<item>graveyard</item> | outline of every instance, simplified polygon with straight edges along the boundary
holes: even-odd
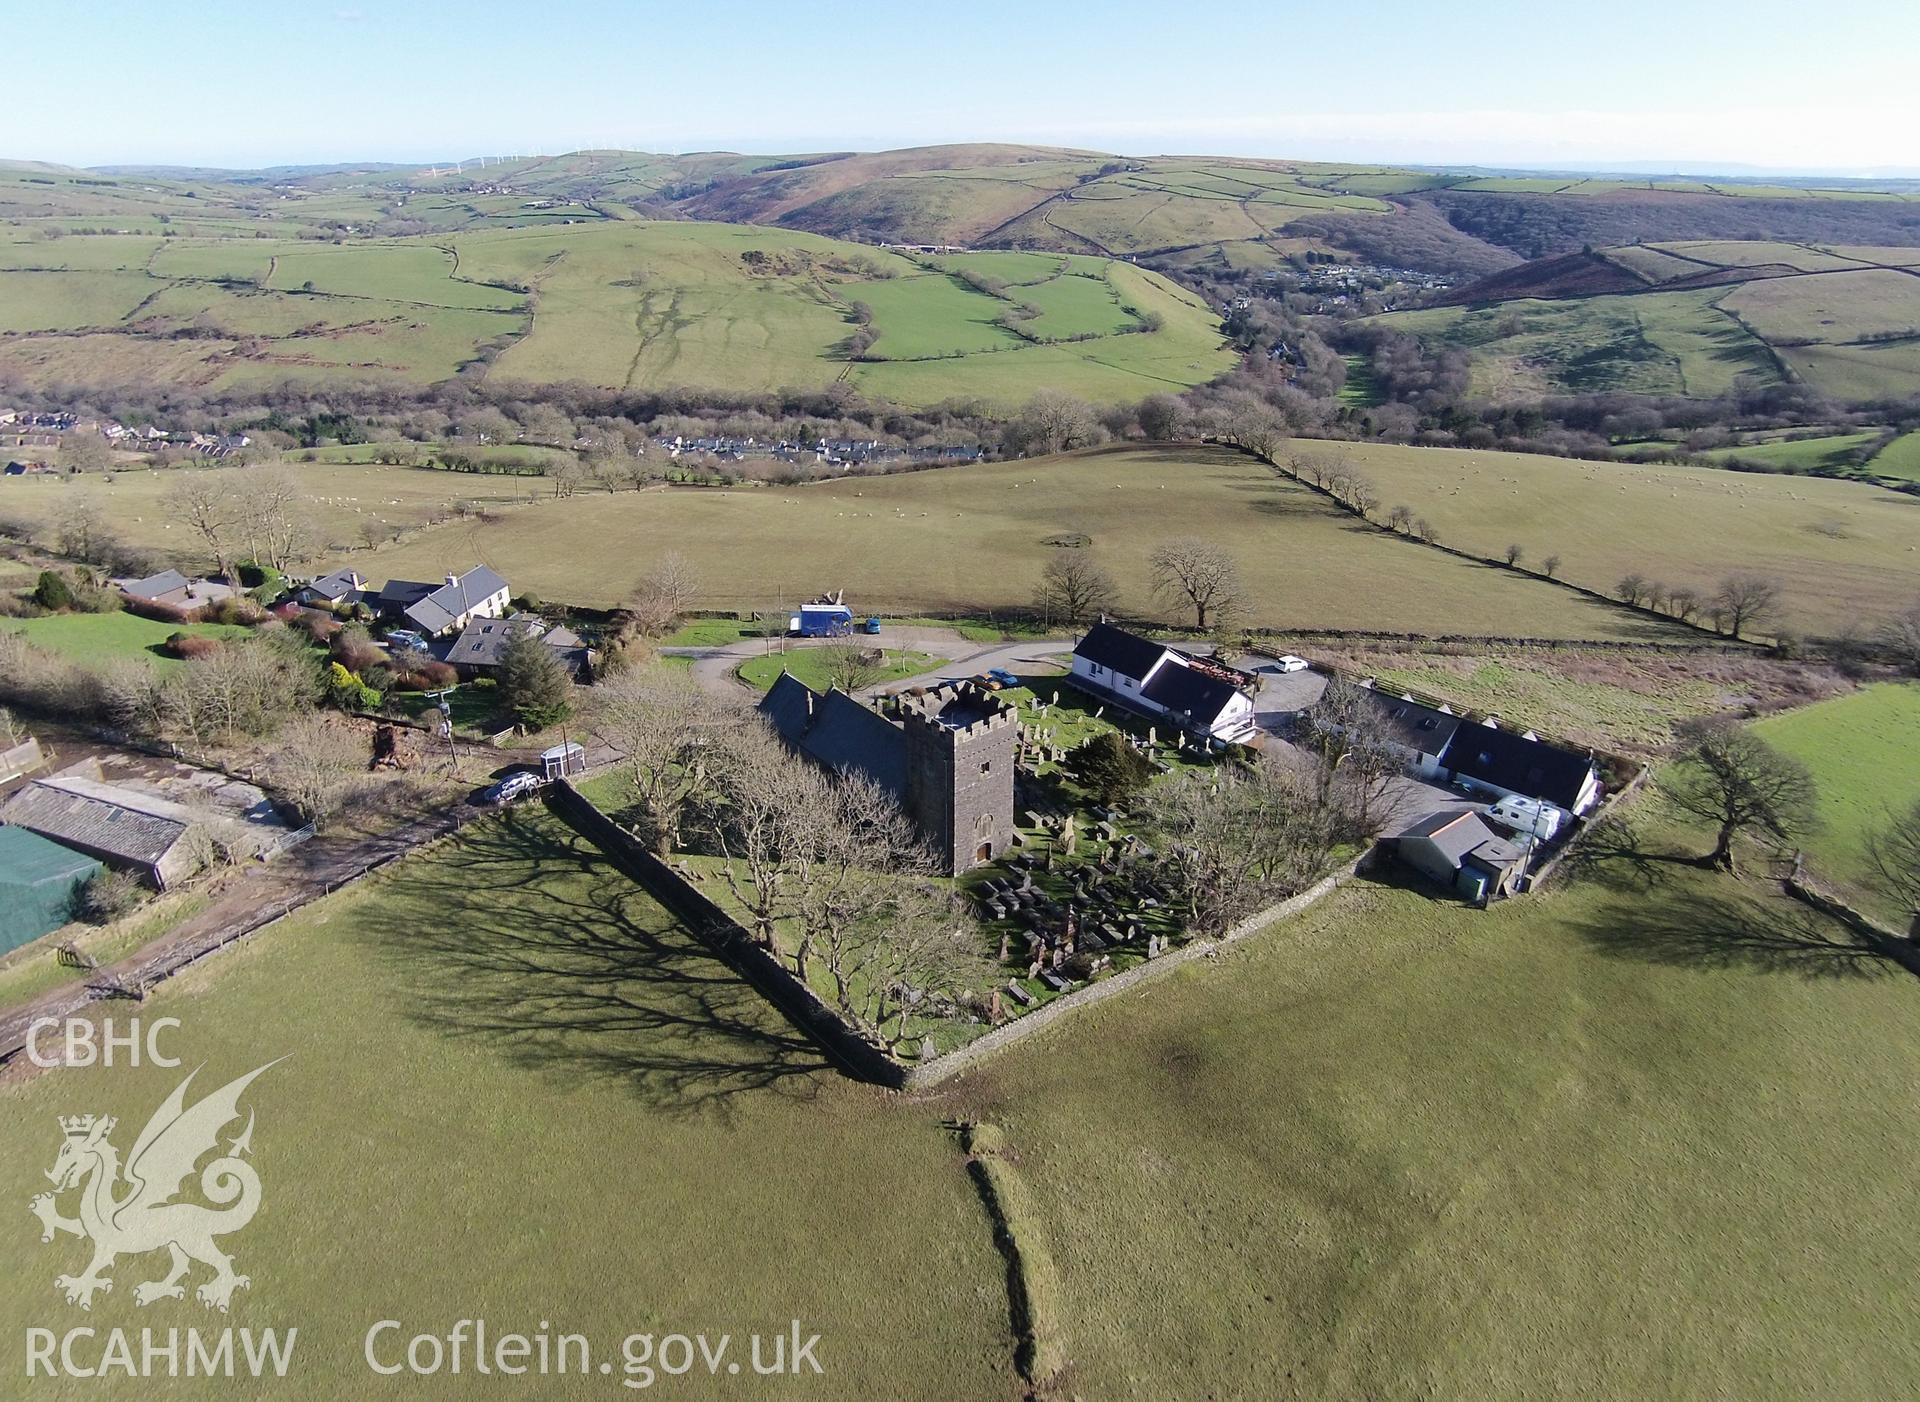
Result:
[[[958,878],[996,943],[1004,978],[988,1014],[992,1022],[1033,1009],[1103,976],[1158,957],[1187,937],[1165,891],[1146,865],[1154,852],[1121,805],[1103,805],[1069,769],[1075,751],[1104,735],[1117,735],[1152,768],[1150,783],[1183,770],[1210,768],[1220,756],[1178,732],[1158,727],[1081,691],[1061,674],[1029,677],[998,694],[1020,711],[1014,849],[1000,860]]]

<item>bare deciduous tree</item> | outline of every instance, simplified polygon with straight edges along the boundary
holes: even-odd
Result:
[[[1321,802],[1339,808],[1349,818],[1352,836],[1371,836],[1390,814],[1394,779],[1406,770],[1381,700],[1365,687],[1337,678],[1330,681],[1320,697],[1301,717],[1304,742],[1321,760],[1319,779]]]
[[[1043,568],[1037,603],[1050,617],[1076,627],[1084,621],[1113,610],[1118,599],[1118,587],[1111,575],[1082,550],[1069,550],[1056,553]]]
[[[1250,765],[1225,765],[1208,772],[1189,771],[1149,788],[1140,805],[1147,825],[1158,835],[1155,862],[1166,885],[1173,892],[1187,930],[1217,936],[1267,904],[1303,889],[1322,871],[1337,839],[1336,815],[1317,793],[1318,782],[1274,756]]]
[[[216,573],[223,578],[230,578],[229,559],[229,534],[240,514],[233,494],[209,473],[182,470],[179,480],[168,495],[174,517],[202,541],[215,563]]]
[[[1814,827],[1815,782],[1803,765],[1778,751],[1746,727],[1722,718],[1687,723],[1680,731],[1683,747],[1668,787],[1670,798],[1684,811],[1715,826],[1715,846],[1703,861],[1738,874],[1735,840],[1744,834],[1779,845]]]
[[[1517,568],[1524,557],[1524,547],[1518,543],[1510,543],[1505,547],[1504,558],[1506,565],[1510,568]]]
[[[849,639],[843,639],[820,645],[819,655],[829,687],[853,694],[877,683],[887,675],[883,656],[880,651]]]
[[[597,705],[596,730],[624,756],[623,764],[633,784],[641,837],[663,858],[679,845],[684,814],[690,801],[708,788],[719,739],[729,730],[751,723],[744,707],[708,695],[686,670],[657,665],[628,671],[594,686],[589,694]]]
[[[1768,577],[1752,574],[1736,574],[1722,580],[1716,590],[1713,601],[1716,612],[1732,638],[1742,638],[1747,630],[1768,624],[1776,618],[1781,606],[1781,592],[1778,582]]]
[[[1562,558],[1557,554],[1550,554],[1541,561],[1541,572],[1549,579],[1556,578],[1562,565]]]
[[[1920,601],[1916,601],[1911,607],[1888,621],[1880,631],[1880,641],[1901,667],[1920,675]]]
[[[637,625],[643,633],[656,636],[671,630],[675,622],[697,599],[700,587],[698,574],[681,553],[670,551],[659,557],[643,579],[629,607]]]
[[[1196,628],[1204,632],[1238,610],[1244,592],[1238,568],[1234,558],[1220,546],[1198,538],[1183,538],[1164,543],[1151,552],[1150,563],[1154,595],[1182,599],[1194,610]]]
[[[1646,598],[1648,586],[1645,577],[1637,573],[1630,573],[1621,577],[1615,587],[1615,596],[1632,607],[1640,607]]]
[[[1029,448],[1050,454],[1097,441],[1102,430],[1093,409],[1083,400],[1053,390],[1043,390],[1028,401],[1015,428]]]
[[[1397,504],[1388,512],[1387,523],[1391,529],[1404,534],[1410,530],[1414,517],[1412,509],[1404,504]]]
[[[363,779],[366,745],[347,728],[333,723],[319,712],[309,712],[296,717],[278,734],[268,768],[273,784],[309,822],[319,826],[334,815]]]

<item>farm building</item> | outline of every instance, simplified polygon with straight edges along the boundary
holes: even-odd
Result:
[[[194,874],[202,864],[202,844],[189,840],[198,820],[194,813],[182,805],[130,789],[69,775],[59,775],[29,782],[0,807],[0,823],[27,830],[114,867],[129,871],[160,891]]]
[[[1601,785],[1599,773],[1592,757],[1547,744],[1530,733],[1519,733],[1481,724],[1460,726],[1446,752],[1446,766],[1456,784],[1498,797],[1517,796],[1540,800],[1557,808],[1566,816],[1583,816],[1599,804]]]
[[[885,715],[837,689],[818,694],[790,674],[783,673],[758,708],[788,745],[834,773],[861,775],[895,798],[934,853],[943,871],[953,874],[1002,856],[1011,842],[1014,816],[1014,774],[1018,724],[1015,709],[972,683],[949,683],[897,700],[895,716]]]
[[[1549,833],[1592,811],[1601,797],[1601,778],[1593,757],[1544,742],[1533,733],[1505,730],[1491,720],[1475,722],[1443,708],[1430,707],[1409,697],[1373,691],[1391,743],[1404,755],[1411,770],[1425,780],[1445,782],[1486,797],[1537,800],[1558,812],[1544,824]]]
[[[503,617],[508,607],[510,588],[504,579],[487,566],[477,566],[462,575],[448,574],[440,585],[404,580],[388,580],[373,601],[381,617],[391,622],[401,622],[431,639],[463,628],[473,617]]]
[[[1086,690],[1109,696],[1151,720],[1167,719],[1198,736],[1225,742],[1245,742],[1257,733],[1253,695],[1259,679],[1210,658],[1197,657],[1101,622],[1091,629],[1074,650],[1071,675]]]
[[[38,938],[68,922],[74,896],[101,867],[99,861],[45,838],[24,827],[0,826],[0,955]]]
[[[583,680],[590,672],[595,655],[580,636],[564,626],[551,624],[533,615],[522,612],[503,618],[477,617],[470,621],[447,651],[446,660],[467,676],[488,674],[500,667],[508,644],[519,636],[534,636],[547,646],[575,680]]]
[[[1506,893],[1524,855],[1520,846],[1500,837],[1472,811],[1456,810],[1429,814],[1412,824],[1395,839],[1397,853],[1403,862],[1471,901],[1483,901]]]

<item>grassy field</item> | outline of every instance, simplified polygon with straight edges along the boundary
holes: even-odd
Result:
[[[1920,1353],[1898,1304],[1917,1257],[1901,1225],[1912,1194],[1885,1166],[1920,1125],[1907,1085],[1920,1068],[1909,975],[1868,959],[1799,907],[1657,859],[1619,863],[1598,881],[1480,914],[1409,890],[1363,883],[1285,928],[1011,1051],[949,1095],[955,1113],[998,1126],[1034,1203],[1026,1234],[1045,1250],[1059,1279],[1066,1391],[1085,1396],[1450,1397],[1895,1395],[1914,1385]],[[1080,1047],[1099,1047],[1100,1075],[1088,1075]]]
[[[1621,294],[1573,295],[1545,286],[1541,295],[1385,315],[1378,323],[1471,352],[1476,393],[1490,397],[1546,392],[1716,396],[1743,384],[1778,383],[1785,367],[1806,383],[1836,398],[1858,400],[1901,394],[1920,370],[1920,285],[1898,250],[1830,249],[1755,240],[1678,242],[1599,250],[1599,257],[1625,270],[1646,289],[1629,286]],[[1688,289],[1683,282],[1704,277],[1713,285]]]
[[[17,333],[0,344],[0,366],[34,382],[64,377],[81,382],[112,383],[125,363],[150,347],[162,353],[143,378],[216,389],[276,379],[339,376],[419,383],[446,378],[477,357],[483,347],[520,334],[526,323],[526,297],[459,276],[452,249],[417,240],[329,245],[261,239],[169,240],[163,244],[117,239],[108,244],[112,258],[90,257],[68,271],[33,262],[45,244],[14,242],[0,263],[0,329]],[[61,240],[52,246],[64,260],[67,243],[86,245],[91,240]]]
[[[1037,346],[993,322],[1013,305],[893,254],[800,232],[732,225],[599,219],[574,225],[484,228],[477,232],[330,244],[278,239],[36,240],[0,227],[0,369],[33,383],[141,378],[218,389],[288,378],[435,382],[505,346],[494,373],[510,378],[583,381],[608,387],[752,390],[824,386],[846,378],[913,405],[966,396],[1011,404],[1046,383],[1109,402],[1205,381],[1232,364],[1209,308],[1157,275],[1099,260],[1061,261],[1020,295],[1041,308],[1029,334],[1043,339],[1092,338],[1057,347]],[[842,351],[856,300],[874,308],[878,365],[850,365]],[[1140,332],[1146,314],[1158,317],[1158,330]]]
[[[306,511],[328,553],[351,548],[365,553],[367,532],[377,532],[376,538],[414,529],[451,515],[459,502],[481,509],[548,497],[552,489],[538,478],[465,473],[364,463],[305,462],[295,458],[282,466],[302,488]],[[252,468],[236,467],[124,470],[73,485],[64,479],[0,478],[0,513],[50,526],[78,497],[97,506],[127,543],[183,555],[198,566],[211,567],[211,560],[202,559],[199,543],[174,521],[169,498],[188,472],[236,495],[244,495]],[[379,569],[377,551],[368,563]]]
[[[126,658],[144,658],[165,669],[181,665],[179,661],[160,652],[167,639],[179,632],[208,637],[237,637],[251,631],[243,626],[216,624],[180,624],[156,621],[125,612],[95,614],[75,613],[20,619],[0,619],[0,628],[25,635],[36,646],[76,661],[95,664]]]
[[[619,1340],[631,1332],[718,1332],[770,1334],[802,1319],[836,1396],[898,1395],[902,1380],[938,1377],[940,1390],[977,1397],[1007,1390],[1012,1366],[1003,1265],[951,1134],[931,1115],[825,1073],[820,1055],[597,855],[536,810],[481,826],[165,985],[142,1014],[177,1016],[188,1065],[204,1063],[195,1092],[284,1055],[250,1092],[265,1206],[245,1234],[228,1242],[254,1283],[234,1298],[234,1325],[300,1329],[295,1373],[280,1395],[341,1398],[368,1390],[361,1337],[380,1318],[443,1332],[459,1317],[489,1317],[492,1330],[583,1332],[619,1368]],[[183,1072],[125,1068],[59,1072],[0,1089],[0,1173],[26,1195],[58,1147],[56,1116],[84,1109],[120,1116],[123,1147]],[[123,1259],[114,1291],[81,1316],[50,1285],[74,1254],[22,1229],[0,1237],[0,1308],[8,1319],[57,1326],[210,1326],[200,1305],[134,1307],[130,1290],[152,1259]],[[205,1397],[202,1379],[136,1383],[124,1396]],[[469,1379],[440,1376],[413,1389],[433,1396],[470,1396]]]
[[[1884,684],[1755,723],[1756,730],[1773,744],[1805,763],[1818,783],[1821,829],[1803,839],[1816,869],[1850,885],[1860,885],[1868,875],[1867,836],[1894,814],[1906,811],[1920,796],[1920,684]],[[1906,912],[1886,911],[1891,919]]]
[[[1920,482],[1920,429],[1896,438],[1871,459],[1868,468],[1874,475],[1898,481]]]
[[[1717,462],[1737,461],[1744,464],[1760,464],[1771,470],[1789,473],[1840,472],[1852,467],[1861,454],[1882,436],[1878,432],[1862,432],[1787,438],[1749,443],[1709,451],[1705,456]]]
[[[820,648],[797,648],[753,657],[743,662],[737,670],[741,681],[761,691],[769,690],[785,671],[816,691],[824,692],[831,683],[827,660]],[[940,659],[920,652],[892,650],[884,653],[884,660],[872,680],[873,684],[893,682],[915,676],[936,666]]]
[[[1764,342],[1715,307],[1725,288],[1555,301],[1524,299],[1471,307],[1453,307],[1389,314],[1373,321],[1436,343],[1465,348],[1472,354],[1474,392],[1492,398],[1529,393],[1596,393],[1614,391],[1654,395],[1718,396],[1740,383],[1775,383],[1782,377]]]
[[[1438,526],[1442,543],[1495,557],[1511,542],[1524,545],[1529,568],[1555,553],[1563,557],[1559,577],[1605,592],[1629,572],[1707,592],[1726,574],[1754,570],[1782,580],[1789,627],[1833,630],[1855,623],[1866,626],[1907,606],[1920,591],[1920,501],[1844,481],[1730,473],[1713,468],[1577,461],[1534,455],[1374,445],[1300,444],[1300,452],[1349,460],[1375,483],[1384,506],[1403,502]]]
[[[1663,635],[1660,626],[1512,572],[1491,570],[1362,528],[1307,490],[1285,482],[1243,456],[1223,450],[1129,449],[792,488],[652,492],[542,501],[494,523],[449,523],[372,554],[363,571],[426,579],[483,558],[525,592],[581,603],[610,604],[627,597],[660,551],[678,550],[703,578],[702,607],[779,611],[827,587],[844,588],[857,613],[978,612],[1030,606],[1055,536],[1089,535],[1091,555],[1119,580],[1122,611],[1180,620],[1180,611],[1152,599],[1147,559],[1156,544],[1172,537],[1203,534],[1233,551],[1245,575],[1251,621],[1268,626],[1344,627],[1446,633],[1628,638]]]
[[[1801,909],[1649,852],[1560,892],[1478,913],[1397,885],[1361,882],[1298,920],[1126,998],[1086,1010],[930,1096],[890,1097],[842,1082],[749,991],[556,823],[533,809],[484,823],[163,986],[141,1011],[183,1019],[174,1041],[208,1086],[286,1054],[249,1092],[265,1206],[230,1247],[254,1283],[235,1297],[233,1325],[300,1329],[289,1398],[363,1393],[362,1335],[379,1318],[443,1335],[455,1319],[586,1334],[604,1358],[629,1331],[773,1331],[801,1318],[837,1397],[1015,1395],[1004,1266],[947,1122],[991,1123],[1016,1240],[1037,1270],[1050,1395],[1293,1397],[1632,1395],[1905,1396],[1920,1375],[1920,1351],[1900,1304],[1916,1263],[1902,1160],[1919,1126],[1911,986]],[[0,1173],[26,1196],[53,1157],[61,1113],[114,1113],[129,1138],[181,1073],[151,1067],[61,1071],[0,1088]],[[116,1290],[80,1317],[50,1287],[79,1249],[23,1229],[0,1237],[0,1303],[9,1319],[50,1327],[208,1326],[198,1307],[133,1307],[129,1288],[150,1262],[123,1260]],[[251,1384],[90,1380],[90,1396],[251,1396]],[[422,1395],[468,1395],[467,1378],[415,1381]]]
[[[898,402],[923,405],[964,397],[1014,404],[1045,384],[1107,402],[1210,378],[1231,364],[1212,313],[1188,293],[1136,267],[1103,264],[1104,309],[1051,289],[1089,279],[1067,274],[1016,292],[1042,306],[1034,335],[1092,334],[1096,339],[1064,345],[1033,346],[993,322],[1013,305],[893,254],[796,232],[733,225],[658,223],[464,235],[456,241],[463,270],[535,288],[534,330],[501,357],[495,373],[512,378],[581,380],[616,387],[682,386],[752,390],[822,386],[843,379]],[[877,338],[864,362],[851,364],[837,347],[854,331],[853,302],[871,306]],[[1134,320],[1111,314],[1119,299],[1162,318],[1158,331],[1116,335]]]

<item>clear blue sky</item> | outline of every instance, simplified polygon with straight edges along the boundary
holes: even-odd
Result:
[[[596,146],[784,152],[980,140],[1034,141],[1140,154],[1181,152],[1439,163],[1686,163],[1853,170],[1920,167],[1920,1],[1626,0],[1577,7],[1550,0],[1358,0],[1354,3],[983,0],[956,4],[707,0],[676,4],[407,0],[113,0],[0,0],[10,79],[0,106],[0,156],[88,164],[137,161],[232,165],[360,159],[427,160]]]

